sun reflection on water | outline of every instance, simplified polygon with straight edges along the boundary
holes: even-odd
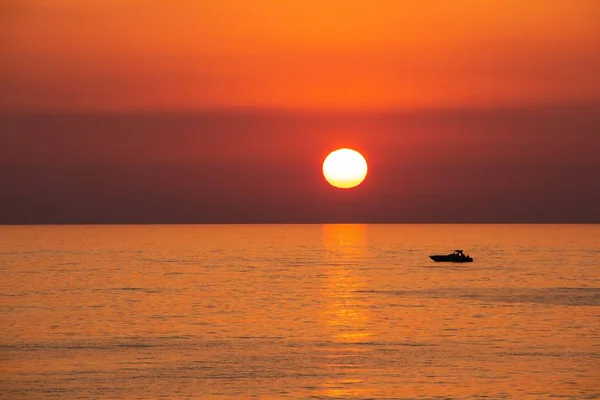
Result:
[[[364,301],[357,298],[357,291],[364,289],[366,285],[365,276],[360,274],[362,261],[366,255],[366,242],[367,226],[360,224],[350,225],[323,225],[323,241],[326,251],[325,261],[326,275],[324,295],[328,300],[324,312],[327,327],[335,341],[348,343],[365,341],[371,336],[368,330],[368,308]]]
[[[326,348],[328,362],[323,367],[330,371],[337,371],[341,374],[336,378],[331,378],[322,383],[323,395],[337,397],[358,396],[363,395],[365,375],[364,354],[365,348],[361,345],[371,340],[370,320],[371,320],[369,305],[359,293],[367,288],[367,277],[363,268],[367,254],[367,226],[360,224],[350,225],[323,225],[323,241],[325,253],[324,262],[324,278],[323,292],[324,304],[322,315],[327,338],[333,343]]]

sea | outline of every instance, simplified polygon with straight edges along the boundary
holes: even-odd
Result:
[[[591,399],[600,397],[600,225],[458,225],[351,224],[347,225],[184,225],[0,226],[0,399],[542,399]],[[428,255],[449,253],[459,248],[474,258],[473,264],[433,263]]]

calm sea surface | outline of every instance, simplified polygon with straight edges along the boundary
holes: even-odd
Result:
[[[0,397],[9,399],[78,398],[306,398],[310,399],[365,398],[594,398],[600,396],[600,225],[274,225],[226,226],[66,226],[0,227]],[[433,263],[427,256],[463,247],[476,261],[466,265]]]

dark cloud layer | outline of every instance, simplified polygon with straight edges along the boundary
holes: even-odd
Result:
[[[595,106],[400,113],[293,113],[262,111],[228,111],[185,114],[3,115],[0,121],[0,223],[226,223],[299,222],[600,222],[600,158],[600,114]],[[321,163],[329,151],[342,146],[354,147],[365,154],[371,168],[366,182],[356,190],[342,191],[328,187],[321,175]]]

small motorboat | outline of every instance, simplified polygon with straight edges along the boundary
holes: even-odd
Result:
[[[430,257],[433,261],[438,262],[453,262],[457,263],[468,262],[473,262],[473,258],[463,253],[463,250],[456,250],[452,253],[447,255],[431,255]]]

